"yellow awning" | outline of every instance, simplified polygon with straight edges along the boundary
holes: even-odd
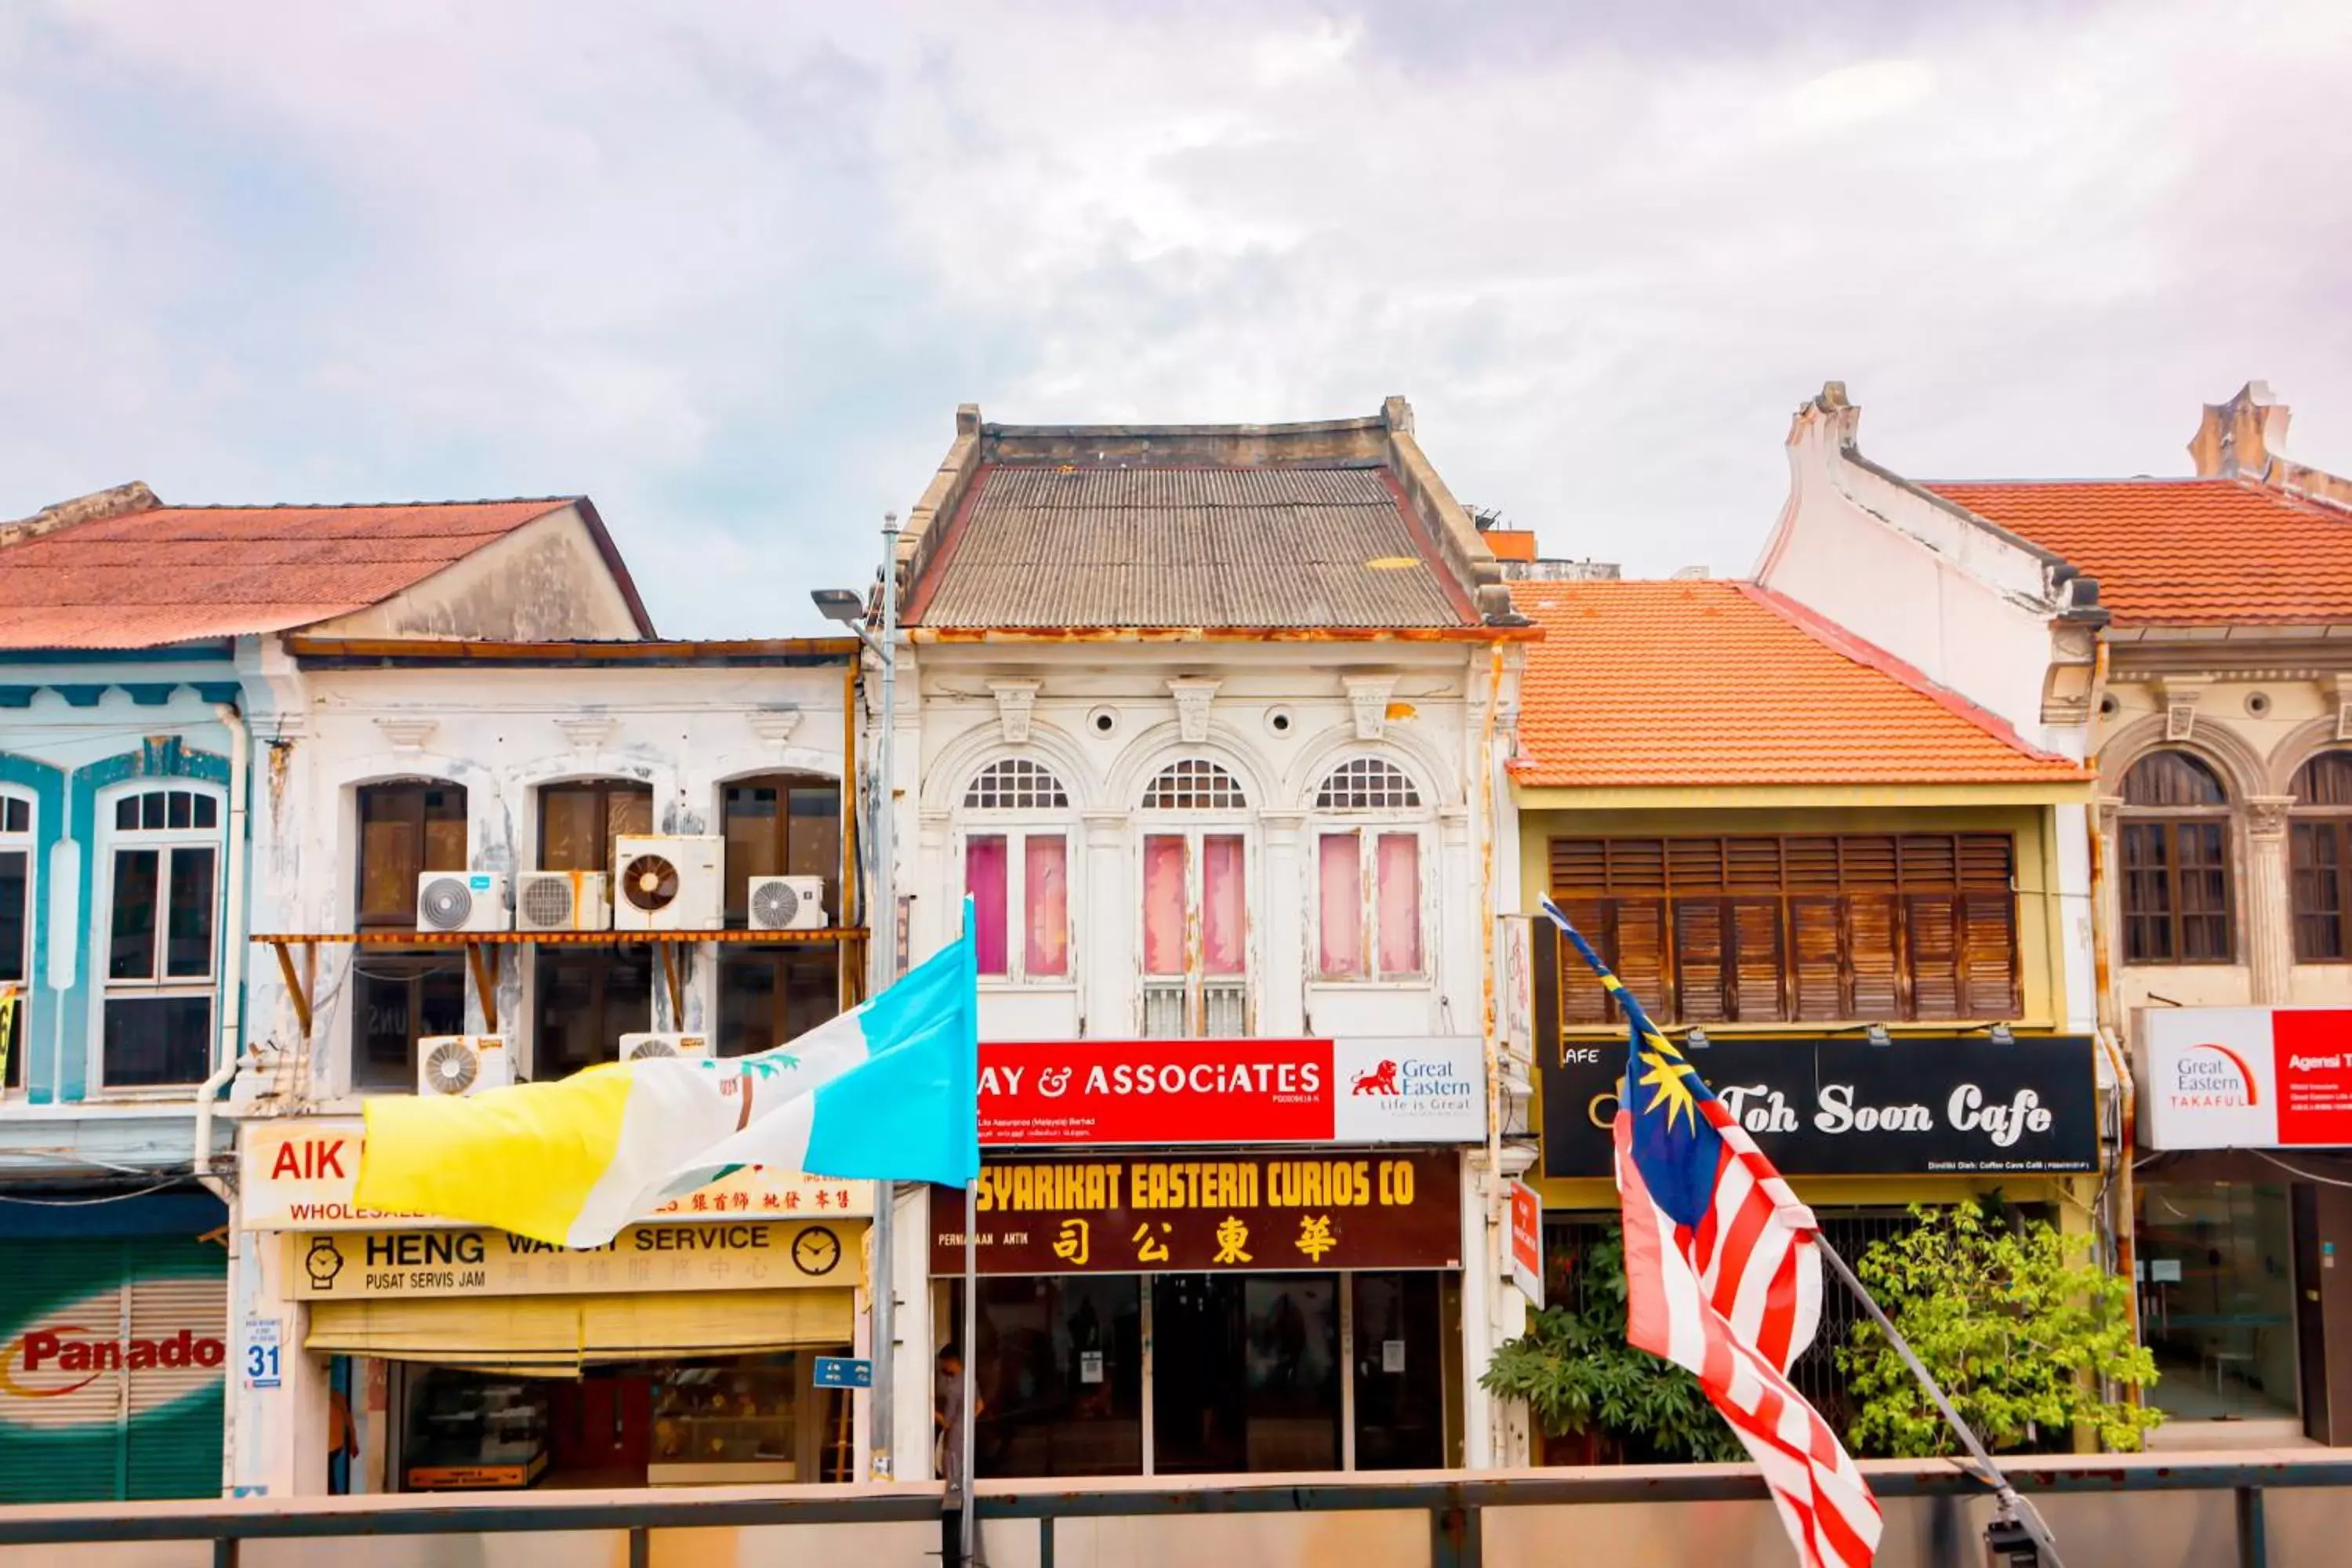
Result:
[[[589,1363],[843,1346],[853,1341],[853,1297],[849,1289],[797,1289],[768,1291],[722,1291],[466,1299],[384,1300],[319,1302],[312,1304],[307,1350],[539,1375],[570,1376]]]

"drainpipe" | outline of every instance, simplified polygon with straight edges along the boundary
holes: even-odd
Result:
[[[1500,1313],[1499,1294],[1507,1255],[1507,1206],[1501,1177],[1501,1057],[1495,965],[1497,910],[1495,858],[1500,799],[1505,786],[1494,757],[1494,738],[1504,666],[1502,644],[1490,645],[1488,683],[1475,770],[1484,793],[1481,802],[1482,1032],[1486,1089],[1486,1142],[1487,1180],[1484,1300],[1486,1304],[1478,1353],[1491,1356]],[[1485,1457],[1489,1468],[1500,1462],[1505,1446],[1497,1400],[1486,1400]],[[1478,1372],[1465,1355],[1465,1383],[1474,1383]]]
[[[220,994],[221,1002],[217,1065],[197,1091],[193,1165],[199,1182],[226,1204],[231,1194],[211,1171],[211,1137],[215,1100],[239,1067],[246,948],[247,798],[251,749],[251,732],[237,707],[229,703],[215,704],[215,713],[230,733],[231,748],[227,840],[225,866],[226,900],[223,916],[225,934]]]
[[[2136,1345],[2140,1336],[2138,1289],[2136,1277],[2136,1205],[2133,1163],[2136,1142],[2136,1085],[2120,1037],[2111,964],[2112,940],[2106,895],[2106,853],[2095,801],[2088,811],[2086,834],[2094,952],[2095,1038],[2116,1078],[2118,1100],[2117,1174],[2109,1190],[2109,1231],[2114,1239],[2116,1274],[2129,1284],[2127,1320]],[[2103,637],[2096,641],[2091,700],[2095,710],[2107,680],[2110,647]]]
[[[231,758],[225,877],[224,942],[217,1065],[197,1090],[192,1167],[199,1183],[227,1207],[230,1263],[238,1280],[247,1281],[251,1261],[240,1226],[236,1191],[212,1171],[212,1131],[216,1098],[236,1073],[241,1058],[242,1006],[246,953],[247,803],[251,751],[251,732],[240,710],[231,703],[215,704],[215,714],[231,735]],[[236,1484],[237,1421],[233,1410],[223,1425],[221,1495],[230,1495]],[[236,1344],[235,1309],[232,1305],[226,1336],[231,1346]]]

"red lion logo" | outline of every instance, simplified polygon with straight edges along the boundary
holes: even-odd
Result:
[[[1382,1060],[1373,1071],[1357,1075],[1353,1079],[1351,1095],[1397,1095],[1402,1093],[1397,1080],[1398,1064],[1393,1060]]]

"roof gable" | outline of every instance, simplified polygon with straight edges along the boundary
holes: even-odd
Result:
[[[1514,588],[1514,605],[1544,629],[1544,639],[1527,650],[1519,732],[1525,760],[1512,770],[1521,786],[1563,788],[2064,783],[2089,777],[2080,764],[2027,745],[2008,725],[1886,655],[1758,584],[1718,581],[1526,583]]]

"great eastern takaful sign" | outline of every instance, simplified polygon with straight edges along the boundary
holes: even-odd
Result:
[[[2137,1016],[2135,1066],[2138,1090],[2137,1121],[2142,1142],[2150,1149],[2352,1147],[2352,1009],[2248,1008],[2148,1008]]]
[[[981,1142],[992,1147],[1122,1144],[1349,1142],[1475,1143],[1485,1139],[1486,1103],[1483,1043],[1476,1037],[1170,1039],[981,1044],[979,1100]]]

